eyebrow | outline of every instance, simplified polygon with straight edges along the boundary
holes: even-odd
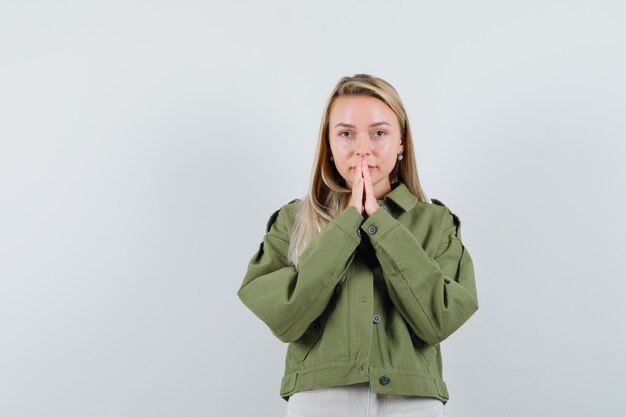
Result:
[[[354,128],[355,126],[351,124],[340,122],[334,126],[335,128],[340,127],[345,127]],[[382,125],[386,125],[391,126],[390,123],[383,121],[379,122],[377,122],[370,125],[368,126],[370,127],[374,127]]]

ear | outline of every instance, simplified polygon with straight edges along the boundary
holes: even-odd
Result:
[[[399,147],[399,149],[398,153],[403,153],[404,151],[404,147],[402,143],[401,143]]]

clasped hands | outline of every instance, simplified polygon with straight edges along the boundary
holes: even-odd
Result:
[[[370,174],[367,161],[360,160],[355,167],[355,175],[353,181],[351,197],[349,205],[355,208],[362,215],[364,210],[369,217],[380,207],[376,199]]]

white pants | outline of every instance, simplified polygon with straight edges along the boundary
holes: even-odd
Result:
[[[379,394],[371,392],[368,383],[363,383],[345,386],[333,387],[297,392],[290,397],[287,406],[286,417],[419,417],[440,417],[444,415],[444,404],[436,398]]]

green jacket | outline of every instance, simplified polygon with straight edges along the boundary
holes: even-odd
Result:
[[[245,305],[269,326],[274,335],[284,342],[289,342],[280,393],[285,400],[295,392],[315,388],[369,382],[372,391],[379,393],[435,397],[447,403],[448,391],[442,377],[442,360],[439,344],[463,324],[478,308],[472,259],[461,241],[460,219],[438,200],[432,199],[435,204],[421,202],[400,182],[380,203],[381,207],[367,219],[352,207],[346,208],[313,239],[302,253],[297,268],[287,261],[290,237],[299,199],[283,206],[270,217],[266,233],[258,251],[252,258],[238,294]]]

